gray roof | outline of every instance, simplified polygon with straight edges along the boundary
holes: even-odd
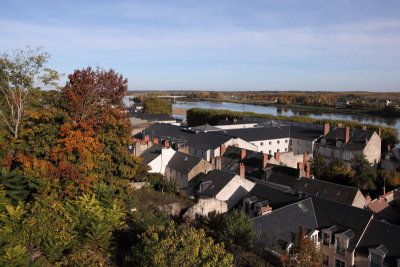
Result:
[[[272,164],[267,164],[263,170],[264,174],[263,179],[264,179],[269,182],[280,185],[290,187],[295,183],[299,175],[297,169],[285,166],[278,165]]]
[[[305,199],[279,209],[273,210],[272,213],[258,217],[252,220],[255,228],[264,233],[271,240],[277,240],[290,241],[289,235],[301,226],[305,227],[310,230],[315,229],[330,229],[334,234],[341,233],[346,235],[350,238],[349,243],[348,251],[352,252],[355,248],[368,224],[372,218],[372,213],[355,207],[313,196]],[[260,221],[262,224],[258,224]]]
[[[210,131],[221,131],[221,129],[208,124],[203,124],[205,125],[195,126],[197,127],[192,127],[189,129],[196,131],[201,131],[205,132]]]
[[[386,222],[375,220],[372,220],[360,241],[360,242],[356,250],[357,253],[361,253],[368,256],[369,252],[368,249],[380,247],[382,250],[386,250],[387,253],[384,260],[385,263],[389,264],[389,266],[397,266],[397,261],[400,257],[400,227]]]
[[[141,113],[130,113],[131,117],[134,117],[139,119],[144,120],[151,122],[158,121],[176,121],[176,119],[175,119],[168,114],[163,114],[165,113],[159,114]]]
[[[229,146],[224,153],[221,158],[221,169],[234,172],[239,174],[239,167],[242,162],[245,166],[245,175],[251,177],[260,178],[261,174],[261,170],[263,161],[263,152],[257,152],[249,150],[246,150],[246,154],[245,158],[241,161],[241,154],[242,148],[235,147],[233,146]]]
[[[288,137],[304,140],[310,140],[310,141],[318,139],[322,135],[322,131],[318,129],[309,128],[305,127],[293,126],[272,126],[268,127],[262,127],[248,128],[225,130],[217,133],[225,134],[234,137],[240,138],[246,141],[250,142],[264,140],[269,140],[285,138],[290,138]]]
[[[204,182],[209,182],[209,184],[207,188],[201,192],[202,195],[206,195],[210,197],[214,197],[232,180],[236,175],[236,174],[219,170],[213,170],[209,172],[208,172],[206,176],[202,177],[201,176],[201,181]]]
[[[245,198],[253,197],[257,197],[257,202],[267,200],[269,205],[274,209],[280,208],[297,201],[302,198],[298,195],[293,194],[286,189],[276,187],[267,183],[260,181],[252,181],[256,184],[250,191]]]
[[[171,159],[168,164],[167,167],[186,174],[190,172],[194,167],[200,163],[203,159],[195,156],[180,152],[177,151]]]
[[[222,143],[225,143],[233,138],[225,135],[216,134],[212,132],[198,132],[178,126],[167,124],[157,123],[143,130],[142,133],[136,135],[137,138],[143,137],[143,135],[149,135],[150,138],[157,138],[161,141],[162,140],[168,140],[172,143],[187,145],[191,147],[203,150],[215,149],[219,147]]]
[[[154,160],[157,157],[161,154],[162,146],[158,144],[153,144],[150,148],[146,149],[140,156],[142,159],[143,157],[142,163],[147,164]]]
[[[313,206],[313,201],[309,198],[294,203],[279,209],[273,211],[272,213],[260,216],[252,219],[255,231],[263,233],[262,237],[264,242],[267,242],[268,247],[280,250],[279,244],[285,244],[292,241],[293,234],[298,233],[299,226],[305,227],[307,229],[316,229],[318,226]]]
[[[319,228],[323,229],[335,226],[336,230],[334,233],[340,233],[344,232],[348,230],[352,230],[354,234],[353,238],[350,239],[349,246],[347,250],[351,252],[355,249],[356,245],[360,239],[365,229],[372,217],[374,213],[359,208],[337,202],[313,196],[312,195],[313,204]]]
[[[363,150],[366,145],[366,140],[370,140],[374,132],[373,130],[351,129],[350,130],[349,142],[345,143],[345,134],[346,128],[336,127],[330,130],[327,135],[323,136],[317,142],[324,146],[330,146],[337,147],[337,142],[340,141],[341,143],[340,148],[352,150]]]
[[[382,159],[386,159],[387,156],[390,158],[388,159],[394,162],[400,162],[400,148],[395,148],[387,152],[382,155]]]
[[[352,205],[359,191],[357,188],[353,187],[336,184],[317,179],[305,178],[304,176],[303,178],[297,179],[294,184],[292,188],[296,191],[312,195],[314,195],[334,201],[340,202],[345,204]]]

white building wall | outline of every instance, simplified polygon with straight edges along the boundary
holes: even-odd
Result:
[[[290,138],[283,138],[281,139],[262,140],[249,142],[252,144],[256,146],[258,152],[263,152],[263,153],[272,155],[276,152],[289,152],[290,144]]]
[[[171,148],[162,148],[161,152],[162,153],[147,165],[152,169],[148,172],[153,173],[158,173],[165,174],[165,169],[169,162],[176,152],[176,151]]]
[[[229,209],[233,208],[241,199],[247,195],[249,191],[253,188],[255,184],[252,182],[244,178],[242,178],[238,175],[236,175],[217,195],[215,198],[219,200],[224,201],[227,203]]]
[[[225,130],[236,129],[250,128],[254,128],[257,124],[258,123],[250,123],[248,124],[243,124],[227,125],[216,125],[215,127]]]

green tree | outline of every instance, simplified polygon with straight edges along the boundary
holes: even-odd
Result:
[[[307,267],[317,267],[322,266],[322,255],[320,251],[317,247],[315,243],[306,235],[305,229],[301,227],[298,233],[294,239],[288,253],[283,254],[281,258],[282,266],[287,267],[300,267],[298,266]]]
[[[328,181],[344,185],[349,185],[350,174],[351,170],[342,160],[338,159],[334,159],[329,165],[328,170],[325,176]]]
[[[16,203],[19,201],[23,200],[27,197],[29,193],[27,180],[19,173],[17,169],[16,169],[12,171],[8,171],[4,168],[0,168],[0,182],[4,187],[7,193],[8,198],[9,197]]]
[[[211,238],[206,238],[204,231],[191,228],[182,229],[178,227],[171,221],[167,226],[151,226],[147,231],[140,235],[140,241],[137,247],[134,248],[134,259],[138,262],[134,262],[139,266],[180,266],[184,267],[189,266],[233,266],[233,257],[225,251],[223,244],[215,244]]]
[[[172,114],[172,104],[163,99],[162,99],[158,97],[145,97],[143,101],[143,113],[159,114],[161,113]]]
[[[234,210],[227,215],[223,217],[222,222],[219,229],[217,230],[218,234],[217,235],[219,240],[228,246],[236,244],[248,249],[252,247],[253,240],[254,236],[254,232],[251,220],[240,210]]]
[[[364,191],[377,189],[376,188],[376,172],[368,161],[365,157],[364,155],[356,155],[354,159],[354,162],[352,166],[352,173],[350,181],[352,185]]]
[[[323,177],[326,173],[327,169],[326,163],[323,156],[322,155],[318,153],[313,159],[312,164],[313,173],[315,178],[318,179],[323,179]]]
[[[46,64],[50,56],[48,53],[40,52],[41,48],[32,49],[28,46],[27,50],[16,49],[10,53],[4,53],[0,58],[0,95],[2,95],[2,103],[0,111],[0,117],[3,123],[15,139],[19,138],[19,133],[23,116],[24,116],[26,107],[30,93],[40,83],[45,86],[56,86],[55,81],[59,79],[59,76],[57,72],[46,67]]]

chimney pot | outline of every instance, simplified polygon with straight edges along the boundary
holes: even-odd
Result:
[[[345,129],[345,143],[348,143],[350,136],[350,127],[347,126]]]
[[[390,151],[391,149],[391,145],[389,143],[387,146],[387,151]]]
[[[245,167],[243,163],[240,163],[239,167],[240,166],[239,174],[241,178],[245,178]]]
[[[307,161],[307,154],[305,151],[303,154],[303,163],[306,163]]]
[[[226,145],[224,143],[220,145],[220,156],[221,156],[225,153],[226,149]]]
[[[277,163],[279,164],[280,162],[280,152],[275,152],[274,157]]]
[[[329,133],[330,129],[330,124],[329,123],[325,123],[324,126],[324,136]]]
[[[158,144],[159,142],[158,138],[153,138],[153,142],[154,144]]]
[[[242,148],[241,151],[241,160],[243,160],[245,158],[246,154],[246,149]]]
[[[311,167],[309,163],[307,163],[306,166],[306,172],[305,176],[306,178],[310,178],[311,176]]]
[[[268,154],[263,154],[263,158],[262,167],[265,168],[265,167],[268,162]]]
[[[362,128],[362,130],[367,130],[367,126],[363,125]]]

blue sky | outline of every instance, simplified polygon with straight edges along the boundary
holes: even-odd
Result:
[[[400,91],[400,1],[394,0],[209,0],[82,1],[36,1],[0,0],[0,51],[29,46],[41,46],[52,54],[50,66],[67,74],[84,67],[97,65],[114,69],[129,79],[129,89],[164,90],[343,90]]]

